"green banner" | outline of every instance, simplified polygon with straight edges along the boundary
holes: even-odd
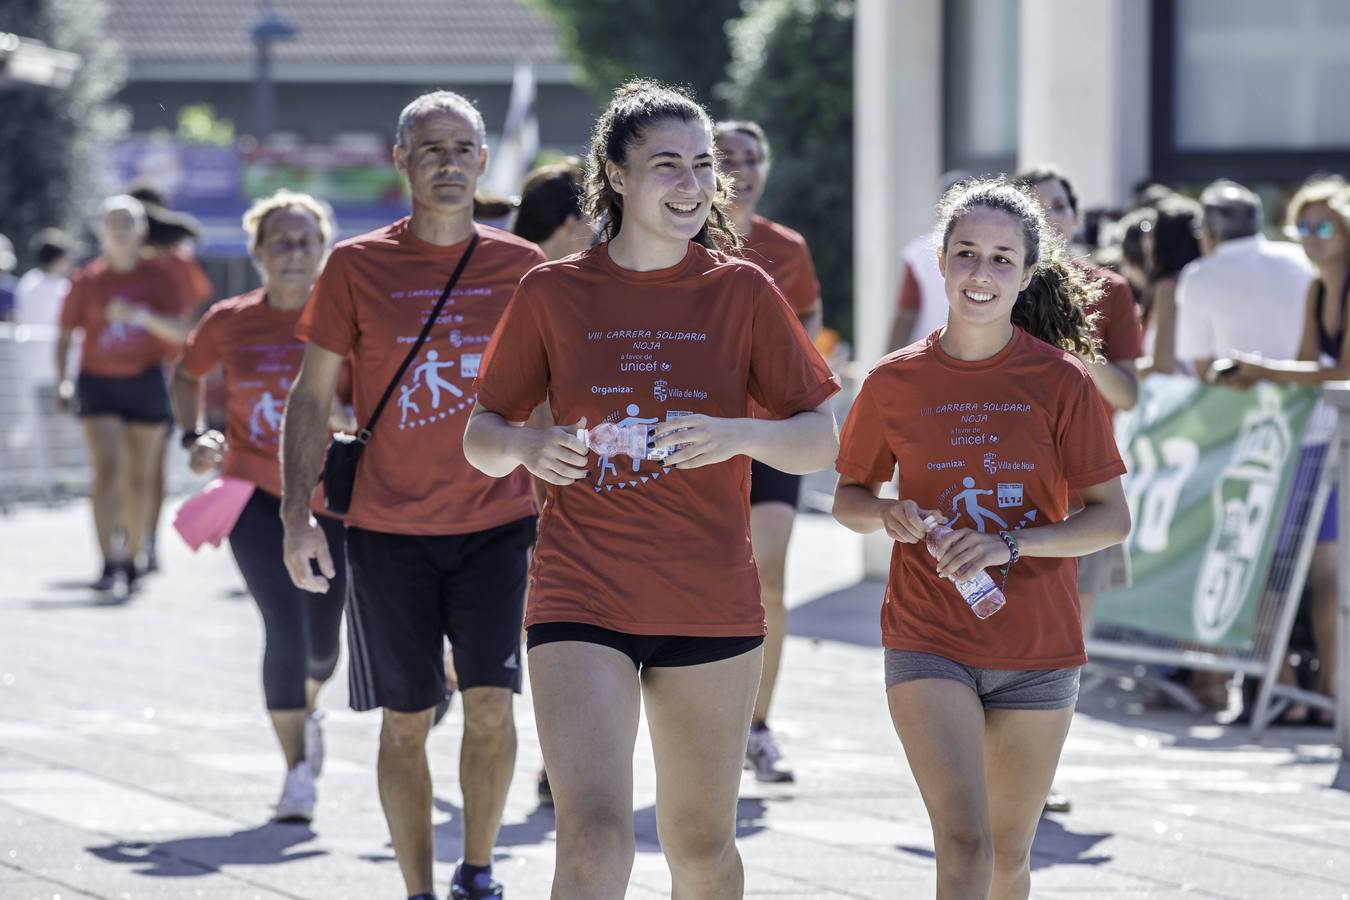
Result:
[[[1242,647],[1250,643],[1270,561],[1298,463],[1304,433],[1319,393],[1313,388],[1260,384],[1247,391],[1209,386],[1191,378],[1155,375],[1144,379],[1137,407],[1121,419],[1118,437],[1129,472],[1123,481],[1134,522],[1127,544],[1133,573],[1132,587],[1108,592],[1097,599],[1096,618],[1173,638],[1215,646]]]

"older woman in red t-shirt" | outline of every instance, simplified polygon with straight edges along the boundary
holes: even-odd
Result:
[[[761,669],[764,616],[751,548],[748,498],[750,457],[789,472],[807,472],[827,463],[836,450],[834,421],[826,402],[838,385],[770,278],[758,266],[715,249],[723,240],[734,245],[718,184],[711,120],[687,95],[643,80],[622,86],[594,130],[589,170],[590,211],[605,222],[605,240],[588,251],[537,267],[525,276],[495,333],[477,381],[478,403],[463,439],[467,459],[487,474],[502,477],[522,465],[549,484],[535,552],[526,620],[534,708],[557,813],[556,897],[623,898],[634,855],[632,757],[641,701],[645,700],[656,764],[658,826],[677,897],[736,898],[743,893],[743,870],[734,844],[737,795],[753,703]],[[597,449],[594,458],[577,431],[588,423],[635,436],[638,446]],[[517,428],[544,399],[563,427]],[[748,418],[752,399],[773,418]]]
[[[1089,306],[1101,289],[1067,258],[1038,203],[1024,188],[995,179],[956,186],[943,197],[937,233],[950,313],[945,328],[884,358],[867,377],[843,429],[834,513],[845,526],[864,533],[883,529],[896,543],[881,617],[890,711],[933,824],[939,897],[1028,897],[1031,843],[1073,713],[1084,654],[1074,558],[1123,541],[1131,523],[1119,476],[1125,471],[1089,372],[1074,354],[1098,358]],[[990,619],[977,617],[966,582],[986,569],[1007,601]],[[877,496],[898,468],[900,500]],[[1069,493],[1076,490],[1086,506],[1069,516]],[[925,546],[933,525],[942,524],[934,553]]]
[[[339,656],[339,633],[346,591],[342,522],[330,515],[316,515],[332,554],[335,574],[322,593],[303,590],[293,585],[284,560],[280,502],[282,483],[279,455],[284,407],[304,356],[304,343],[295,337],[296,328],[330,247],[333,225],[327,207],[309,195],[284,190],[255,202],[243,218],[251,257],[262,278],[262,287],[214,304],[189,337],[173,376],[174,407],[189,465],[198,475],[213,471],[252,484],[251,494],[229,536],[231,551],[262,616],[265,636],[262,669],[264,698],[288,771],[275,812],[278,821],[311,821],[316,801],[315,779],[323,768],[323,739],[315,704],[319,688],[333,675]],[[204,429],[205,378],[222,369],[226,391],[227,433]]]

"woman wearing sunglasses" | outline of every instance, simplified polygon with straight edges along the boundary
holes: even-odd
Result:
[[[1299,239],[1317,274],[1309,289],[1297,360],[1275,361],[1248,354],[1236,354],[1233,366],[1221,377],[1225,384],[1246,386],[1259,381],[1312,385],[1350,379],[1350,222],[1350,189],[1342,178],[1321,178],[1308,181],[1295,195],[1288,208],[1287,231]],[[1320,661],[1317,690],[1329,696],[1335,694],[1337,653],[1337,498],[1334,489],[1322,518],[1310,574],[1312,593],[1311,617],[1313,636]],[[1329,709],[1312,712],[1304,705],[1295,703],[1287,709],[1280,721],[1287,724],[1333,725],[1333,716]]]

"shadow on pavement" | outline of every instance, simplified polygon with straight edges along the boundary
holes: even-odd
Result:
[[[1041,817],[1031,851],[1030,867],[1033,871],[1059,865],[1101,865],[1110,861],[1113,857],[1101,855],[1089,856],[1088,852],[1101,841],[1113,835],[1109,833],[1075,833],[1068,830],[1059,822],[1049,817]],[[935,853],[931,848],[905,845],[898,845],[897,849],[909,854],[931,860],[935,859]]]
[[[523,822],[503,823],[494,846],[503,847],[531,846],[544,844],[555,828],[553,812],[547,808],[538,807],[531,811]],[[434,797],[433,807],[436,811],[448,814],[450,818],[434,827],[435,860],[442,862],[457,863],[462,855],[463,841],[463,809],[452,802]],[[508,854],[497,854],[502,858]],[[393,858],[392,851],[389,858]]]
[[[88,852],[105,861],[136,866],[136,874],[154,877],[195,877],[215,873],[226,865],[268,865],[285,863],[327,854],[324,850],[288,851],[314,838],[316,834],[306,825],[269,822],[264,825],[230,834],[180,838],[158,842],[122,841],[110,845],[86,848]]]
[[[738,800],[737,815],[736,838],[741,839],[760,833],[769,827],[765,817],[767,808],[765,800],[758,798],[742,798]],[[657,831],[656,811],[655,806],[651,805],[634,811],[634,822],[637,852],[657,853],[661,852]]]
[[[885,587],[884,582],[877,580],[864,580],[848,587],[823,595],[790,609],[788,633],[794,636],[828,640],[875,648],[881,647],[880,609]]]

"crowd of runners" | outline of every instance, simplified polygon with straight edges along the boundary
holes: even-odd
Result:
[[[101,589],[128,590],[151,567],[166,440],[174,422],[193,471],[220,475],[200,504],[225,510],[228,543],[264,621],[263,690],[286,770],[276,818],[310,821],[325,751],[318,693],[336,669],[345,613],[351,707],[383,712],[376,770],[380,797],[409,900],[435,898],[427,734],[457,694],[465,717],[459,764],[465,839],[450,898],[503,897],[491,863],[517,753],[513,701],[528,670],[543,760],[538,791],[557,815],[554,898],[622,898],[634,859],[632,754],[643,707],[656,762],[658,830],[677,898],[740,898],[744,879],[734,835],[743,768],[766,783],[795,779],[769,724],[786,628],[784,569],[803,474],[836,468],[835,518],[855,532],[882,532],[895,543],[882,609],[885,685],[895,728],[932,820],[939,897],[1028,897],[1030,846],[1052,783],[1077,696],[1091,596],[1118,583],[1130,520],[1109,416],[1136,403],[1143,334],[1127,283],[1071,255],[1078,205],[1067,178],[1048,168],[1009,178],[952,180],[938,204],[931,254],[914,265],[943,314],[872,368],[840,429],[831,408],[841,384],[812,343],[821,323],[821,289],[803,236],[755,212],[771,172],[770,140],[754,121],[715,122],[684,92],[645,80],[619,88],[595,125],[588,156],[539,169],[525,182],[510,232],[475,220],[475,192],[488,160],[484,121],[472,101],[444,90],[416,98],[398,117],[392,158],[411,192],[410,216],[333,246],[335,222],[321,199],[284,190],[254,204],[242,221],[262,287],[216,303],[193,325],[201,272],[175,241],[150,250],[158,197],[113,196],[99,213],[100,257],[77,271],[61,311],[60,400],[78,410],[91,453]],[[348,506],[334,459],[358,460]],[[207,380],[223,378],[222,415],[208,416]],[[991,618],[976,601],[996,590],[1007,603]],[[65,362],[75,333],[83,337],[74,378]]]

